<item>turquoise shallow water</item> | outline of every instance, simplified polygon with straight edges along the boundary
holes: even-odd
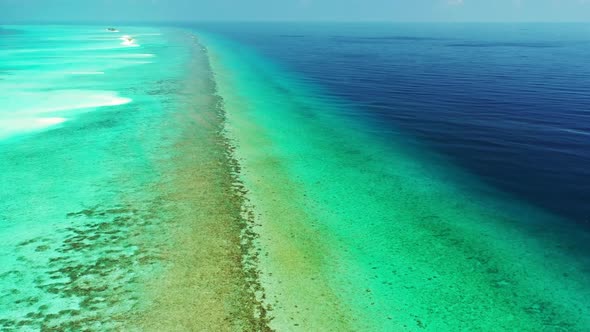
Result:
[[[139,47],[124,44],[120,39],[124,34],[100,31],[97,27],[80,28],[64,27],[20,27],[2,35],[0,57],[0,82],[3,92],[0,97],[3,107],[0,113],[1,120],[0,139],[45,128],[62,123],[82,112],[102,106],[113,106],[128,103],[131,99],[120,96],[111,83],[113,78],[108,76],[125,68],[149,63],[153,54],[142,53]]]
[[[133,35],[138,45],[122,45],[121,33],[108,33],[101,27],[52,26],[19,26],[10,28],[11,33],[0,36],[0,104],[0,170],[0,327],[30,330],[45,328],[102,330],[116,328],[138,304],[139,292],[138,280],[159,268],[154,258],[158,251],[156,237],[161,231],[158,225],[166,220],[157,190],[149,190],[161,177],[158,161],[167,158],[165,146],[167,139],[159,128],[166,122],[174,84],[183,74],[187,53],[182,47],[176,47],[156,28],[125,28],[125,34]]]

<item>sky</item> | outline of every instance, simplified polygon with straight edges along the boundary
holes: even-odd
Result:
[[[216,21],[220,20],[243,21],[255,20],[322,21],[510,21],[581,21],[590,22],[590,0],[0,0],[0,24],[21,21],[86,21],[90,22],[161,21]]]

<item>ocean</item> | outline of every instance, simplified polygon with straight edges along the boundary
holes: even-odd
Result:
[[[117,27],[121,32],[109,32],[98,26],[4,26],[0,35],[0,327],[11,329],[172,329],[324,331],[586,331],[590,326],[589,220],[590,172],[589,80],[590,24],[203,23],[190,25]]]
[[[406,135],[406,141],[417,149],[424,147],[442,155],[454,164],[503,192],[512,194],[529,203],[563,216],[582,227],[590,227],[590,138],[590,128],[588,124],[590,69],[585,60],[590,53],[590,25],[582,23],[560,24],[490,24],[480,23],[460,24],[322,23],[300,24],[294,23],[254,24],[211,24],[204,27],[252,47],[300,76],[302,80],[322,87],[325,96],[352,106],[340,109],[348,116],[367,124],[366,130],[385,141],[400,141],[399,133]]]

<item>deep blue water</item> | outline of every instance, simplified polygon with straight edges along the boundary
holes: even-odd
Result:
[[[386,139],[396,139],[399,129],[442,154],[467,171],[476,175],[496,188],[542,208],[566,217],[575,222],[590,228],[590,59],[590,24],[395,24],[375,23],[355,24],[333,23],[245,23],[241,24],[208,24],[200,27],[249,45],[265,55],[326,89],[327,93],[352,103],[358,115]]]

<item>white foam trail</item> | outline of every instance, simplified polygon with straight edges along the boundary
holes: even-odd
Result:
[[[135,47],[139,46],[132,37],[128,35],[125,35],[120,38],[120,40],[124,41],[121,44],[121,45]]]
[[[571,129],[562,129],[562,131],[568,132],[574,134],[586,136],[590,136],[590,132],[586,132],[581,130]]]
[[[135,43],[135,42],[132,41],[130,42],[125,41],[127,42],[122,42],[121,45],[129,47],[139,47],[140,45]]]

